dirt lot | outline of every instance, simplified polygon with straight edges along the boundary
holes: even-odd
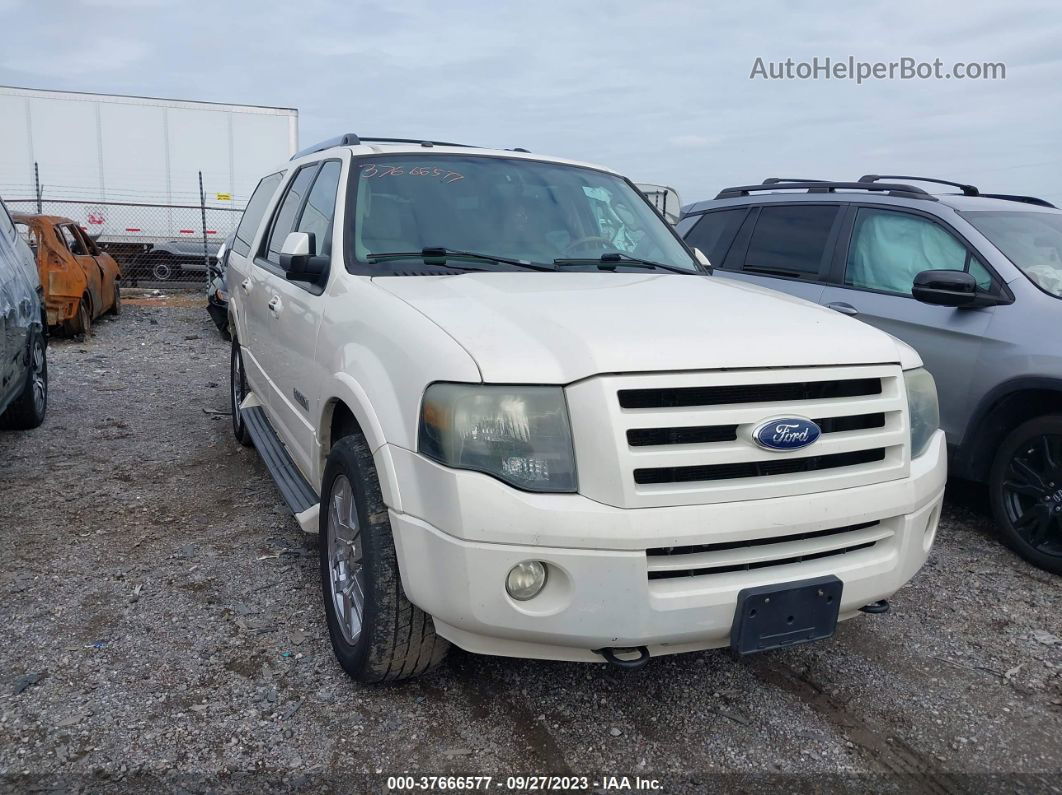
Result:
[[[912,775],[911,780],[860,779],[861,784],[952,791],[980,786],[962,773],[1025,773],[1030,790],[1057,787],[1062,764],[1062,606],[1062,580],[1031,568],[996,543],[976,495],[952,495],[929,565],[894,600],[891,614],[846,622],[831,641],[741,662],[717,651],[660,659],[633,675],[596,665],[533,662],[455,654],[438,673],[400,686],[361,687],[348,680],[333,660],[322,618],[315,541],[301,534],[255,454],[232,441],[227,410],[228,351],[196,301],[128,301],[119,320],[102,322],[88,341],[54,341],[49,356],[52,391],[48,420],[37,432],[0,434],[0,582],[5,630],[0,657],[0,776],[14,789],[51,775],[53,782],[120,781],[135,790],[143,776],[182,773],[217,783],[245,781],[234,774],[258,772],[285,786],[285,771],[385,789],[381,773],[577,774],[599,783],[609,773],[660,777],[667,791],[697,790],[724,772],[733,785],[756,789],[755,773],[802,774],[805,789],[853,782],[824,774]]]

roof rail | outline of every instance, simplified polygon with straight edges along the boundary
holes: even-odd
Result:
[[[363,142],[388,143],[394,143],[415,144],[429,148],[435,146],[445,146],[469,148],[482,148],[472,145],[450,142],[436,141],[425,139],[415,139],[384,137],[368,136],[364,136],[359,139]]]
[[[896,183],[838,182],[815,181],[799,182],[782,181],[765,184],[730,187],[721,191],[715,198],[723,199],[747,196],[754,192],[768,191],[780,189],[787,190],[803,189],[808,193],[831,193],[840,190],[863,190],[873,192],[885,192],[896,196],[933,201],[938,201],[938,199],[922,189],[914,186]]]
[[[829,180],[815,179],[787,178],[771,177],[763,180],[762,185],[770,185],[793,182],[798,183],[816,183],[829,182]]]
[[[1031,196],[1004,194],[981,194],[982,197],[1016,202],[1057,209],[1056,205],[1041,198]]]
[[[865,175],[859,178],[859,182],[864,183],[873,183],[882,180],[908,180],[952,186],[960,189],[965,196],[976,196],[980,195],[978,188],[972,185],[946,180],[914,176],[884,175]]]
[[[338,146],[351,146],[360,144],[360,139],[355,133],[348,133],[320,142],[297,152],[289,159],[292,160]]]

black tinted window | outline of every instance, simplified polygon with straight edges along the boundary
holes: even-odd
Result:
[[[268,204],[276,190],[282,178],[282,173],[277,173],[263,178],[258,185],[247,204],[233,241],[232,250],[242,255],[248,254],[251,244]]]
[[[291,182],[283,200],[275,215],[265,258],[274,264],[279,264],[280,251],[288,234],[294,230],[298,213],[318,167],[317,162],[300,169]]]
[[[706,255],[713,266],[721,266],[738,227],[747,212],[745,207],[705,213],[685,237],[687,243],[692,247],[698,248]]]
[[[762,206],[748,249],[744,265],[744,270],[769,272],[776,275],[807,278],[818,276],[826,256],[826,247],[830,232],[838,213],[838,207],[817,205]]]

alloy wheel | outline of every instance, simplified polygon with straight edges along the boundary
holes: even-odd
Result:
[[[38,416],[43,415],[46,407],[47,397],[47,389],[45,355],[43,343],[38,340],[34,344],[32,353],[31,372],[33,401],[35,410]]]
[[[328,550],[330,591],[337,621],[347,644],[354,645],[361,635],[364,612],[365,587],[360,527],[351,484],[345,475],[339,475],[334,483],[328,508],[326,545]]]
[[[1008,464],[1002,486],[1003,507],[1009,522],[1023,540],[1042,554],[1062,557],[1062,435],[1044,434],[1031,439],[1016,451]]]
[[[233,413],[234,421],[238,427],[242,427],[242,416],[240,411],[240,407],[245,397],[244,390],[244,380],[242,370],[242,357],[238,350],[232,358],[231,375],[231,388],[232,404],[231,409]]]

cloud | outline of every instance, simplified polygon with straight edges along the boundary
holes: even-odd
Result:
[[[709,136],[694,134],[683,134],[674,136],[668,139],[668,143],[674,147],[691,149],[712,146],[718,144],[722,139],[718,136]]]
[[[689,201],[716,193],[723,184],[745,184],[773,174],[837,177],[915,170],[1018,193],[1054,193],[1058,167],[1015,165],[1052,162],[1062,130],[1062,107],[1050,100],[1062,78],[1062,62],[1045,20],[1058,16],[1055,3],[1027,0],[1007,6],[872,0],[821,10],[816,5],[767,0],[755,5],[617,0],[598,5],[545,0],[518,5],[475,0],[380,2],[234,0],[210,5],[142,0],[92,0],[61,16],[50,3],[0,3],[0,26],[20,29],[0,53],[0,82],[38,87],[162,96],[300,108],[301,138],[307,142],[349,131],[515,146],[609,165],[639,180],[675,185]],[[750,81],[753,61],[848,57],[864,60],[1004,61],[1008,67],[1005,81]],[[69,11],[74,0],[55,0]]]
[[[75,76],[83,80],[87,76],[124,70],[146,59],[149,49],[145,42],[112,36],[103,36],[96,38],[75,40],[64,49],[47,53],[47,57],[28,58],[25,50],[6,49],[0,59],[0,68],[46,77],[68,78]],[[35,85],[39,88],[49,87],[44,85]]]

